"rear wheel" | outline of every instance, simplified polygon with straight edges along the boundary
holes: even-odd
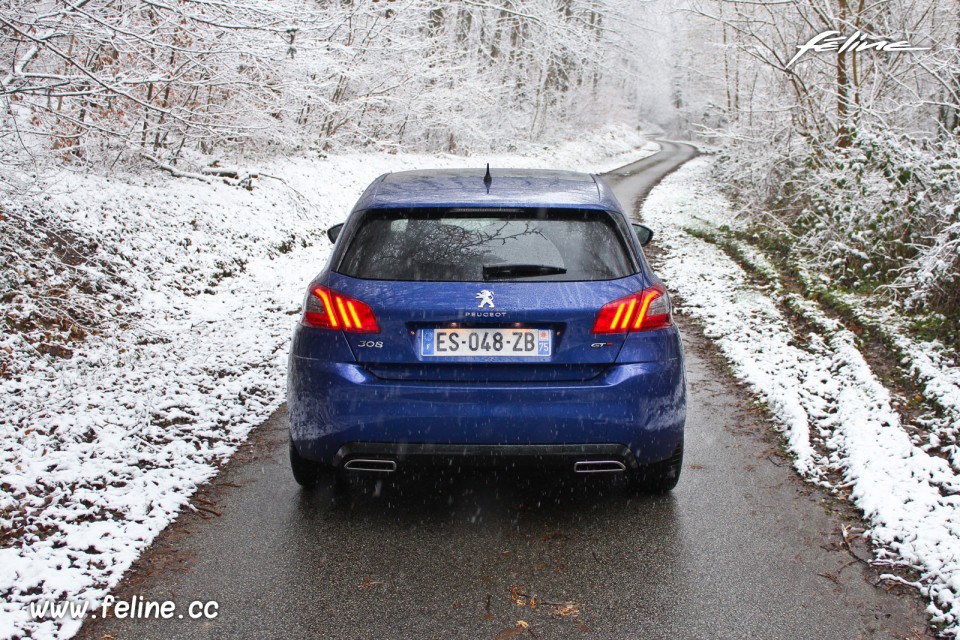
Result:
[[[683,444],[682,441],[671,457],[666,460],[648,465],[644,465],[632,472],[631,485],[634,490],[645,493],[666,493],[675,488],[678,483],[681,472],[683,455]]]
[[[307,489],[313,488],[317,486],[323,478],[333,475],[333,469],[326,465],[301,457],[292,441],[289,443],[289,454],[291,467],[294,478],[298,484]]]

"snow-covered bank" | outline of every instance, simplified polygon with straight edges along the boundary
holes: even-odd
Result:
[[[554,148],[523,147],[517,155],[482,157],[351,154],[322,159],[287,159],[262,166],[253,190],[156,175],[84,176],[65,174],[30,201],[0,201],[2,229],[42,230],[74,248],[66,251],[55,242],[30,244],[29,259],[3,261],[5,282],[14,282],[0,297],[0,313],[7,326],[27,326],[42,307],[90,310],[79,322],[86,338],[69,333],[64,344],[37,350],[58,337],[6,332],[0,338],[0,533],[0,637],[64,638],[76,633],[80,620],[31,620],[27,605],[44,600],[100,600],[146,546],[186,506],[192,493],[283,400],[287,346],[307,282],[320,270],[330,250],[323,230],[343,220],[364,187],[379,173],[414,168],[468,166],[520,166],[603,171],[650,153],[658,148],[633,131],[610,130]],[[44,249],[50,249],[43,264],[30,264]]]
[[[900,361],[906,374],[914,379],[921,390],[927,407],[922,416],[914,418],[918,428],[913,440],[926,451],[934,452],[950,460],[954,469],[960,473],[960,359],[956,353],[938,340],[924,340],[913,336],[895,307],[877,308],[876,302],[861,294],[841,293],[827,290],[826,294],[835,296],[849,311],[857,323],[867,327],[879,335]],[[821,292],[815,282],[810,288]],[[806,275],[807,282],[813,279]]]
[[[914,569],[919,578],[916,584],[929,598],[931,619],[955,638],[960,633],[960,479],[946,459],[930,454],[914,443],[904,429],[892,398],[862,356],[852,333],[824,314],[817,305],[775,287],[761,286],[718,246],[697,237],[697,231],[715,232],[723,226],[736,228],[739,224],[708,174],[710,161],[701,157],[665,179],[648,197],[641,216],[655,231],[664,253],[660,271],[671,289],[681,297],[680,310],[702,324],[706,335],[718,344],[735,371],[766,402],[781,425],[797,469],[810,480],[848,493],[864,513],[869,527],[865,534],[876,544],[878,564]],[[802,317],[816,331],[801,335],[786,318],[786,308]],[[759,254],[746,257],[762,271],[770,268]]]

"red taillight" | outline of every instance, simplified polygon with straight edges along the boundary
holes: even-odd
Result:
[[[592,330],[594,334],[623,333],[630,331],[644,331],[662,328],[672,324],[671,307],[668,295],[664,286],[657,284],[642,291],[613,301],[604,305],[597,316]]]
[[[323,286],[315,286],[309,292],[305,305],[302,321],[304,325],[316,328],[341,329],[348,332],[361,333],[378,333],[380,329],[372,309],[366,303]]]

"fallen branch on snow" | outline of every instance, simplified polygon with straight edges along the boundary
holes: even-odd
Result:
[[[150,161],[159,169],[168,173],[174,177],[195,179],[209,184],[213,184],[213,178],[220,178],[226,185],[241,187],[252,190],[252,180],[260,176],[256,173],[242,173],[236,169],[219,168],[215,166],[202,168],[200,173],[184,171],[146,152],[140,152],[141,156]]]

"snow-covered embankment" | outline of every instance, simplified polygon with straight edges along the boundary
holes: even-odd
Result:
[[[701,157],[665,179],[649,196],[641,213],[645,222],[654,228],[664,255],[659,268],[670,289],[681,297],[680,311],[702,324],[706,335],[717,343],[735,371],[768,406],[782,427],[797,470],[811,481],[850,493],[849,497],[864,513],[869,529],[863,534],[875,543],[877,564],[912,569],[919,578],[914,584],[930,599],[929,614],[953,636],[960,635],[960,479],[946,458],[933,455],[913,441],[903,427],[893,399],[863,358],[854,335],[813,303],[774,285],[761,287],[717,245],[700,238],[697,231],[715,233],[721,226],[738,227],[728,203],[709,178],[710,160]],[[746,260],[760,272],[775,273],[762,255],[741,244]],[[805,333],[793,327],[784,310],[799,314],[813,331]]]

